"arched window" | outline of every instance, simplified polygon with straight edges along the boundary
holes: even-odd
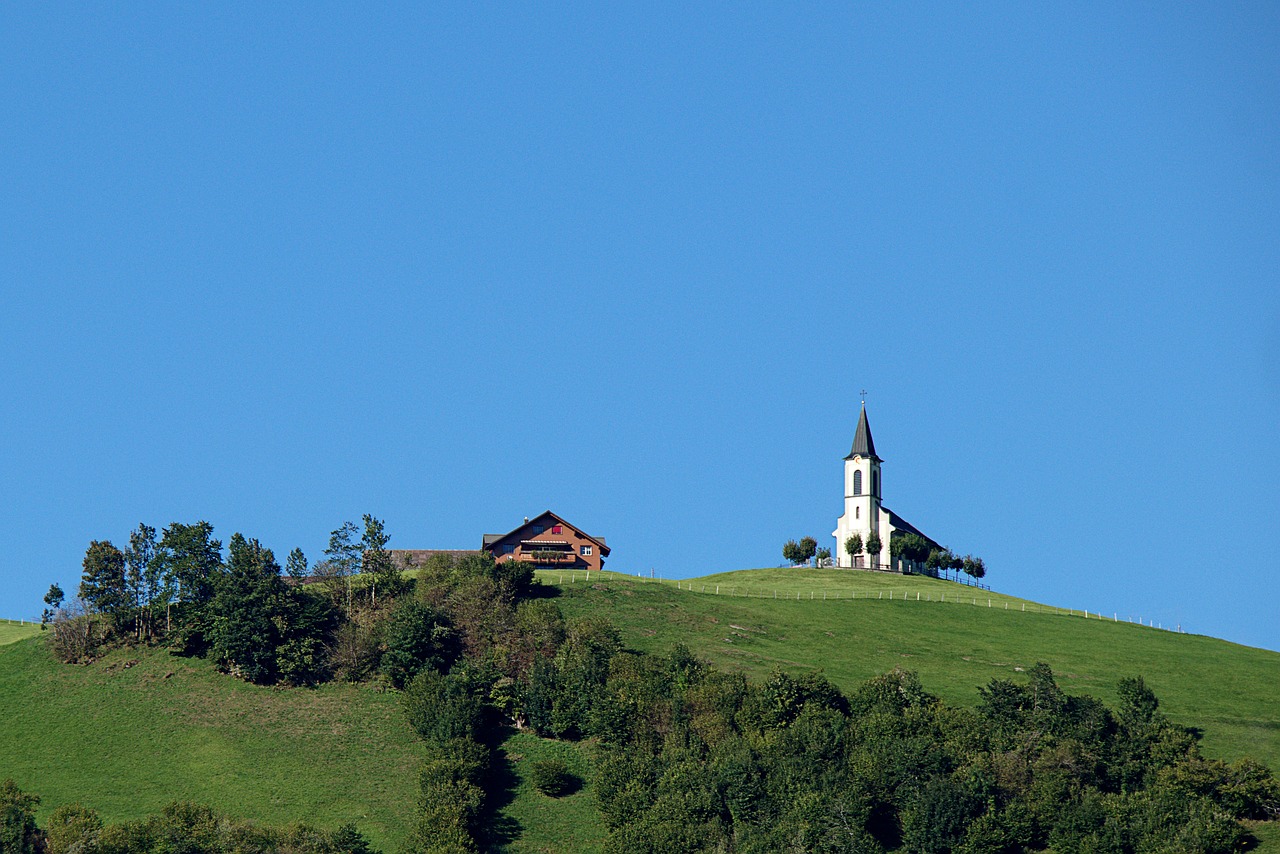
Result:
[[[879,471],[873,471],[872,476],[872,495],[876,497],[881,497],[880,492]]]
[[[853,477],[853,495],[862,495],[862,472],[859,470],[855,470]]]

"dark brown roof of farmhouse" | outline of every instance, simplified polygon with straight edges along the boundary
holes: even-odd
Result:
[[[528,519],[511,531],[505,534],[483,534],[482,539],[482,548],[487,550],[496,543],[513,535],[525,528],[539,522],[548,517],[556,522],[571,528],[600,547],[602,556],[609,556],[610,550],[604,537],[599,537],[588,534],[549,510],[535,517]]]
[[[874,444],[866,413],[864,404],[861,411],[851,452],[845,459],[851,459],[856,456],[860,456],[880,461],[875,451]]]

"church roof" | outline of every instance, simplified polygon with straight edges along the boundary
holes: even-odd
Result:
[[[881,459],[876,454],[873,440],[866,413],[864,404],[861,411],[851,452],[845,459],[851,459],[856,456],[861,456],[880,461]]]
[[[890,523],[894,529],[915,534],[921,537],[931,545],[936,548],[941,549],[941,545],[890,509],[882,506],[882,509],[888,512],[890,519]]]

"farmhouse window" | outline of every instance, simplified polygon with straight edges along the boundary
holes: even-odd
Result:
[[[532,528],[532,534],[536,536],[542,534],[546,528],[541,525],[533,525]]]
[[[515,548],[514,544],[509,543],[502,546],[502,550],[503,554],[510,554],[514,553]]]
[[[589,545],[582,545],[580,548],[580,552],[582,556],[591,556],[593,552],[593,547]]]

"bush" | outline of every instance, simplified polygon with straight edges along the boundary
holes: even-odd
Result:
[[[101,819],[94,810],[75,804],[59,806],[48,819],[46,847],[47,854],[66,854],[91,851],[96,847],[97,839],[103,825]]]
[[[429,742],[445,742],[451,739],[475,739],[482,722],[482,705],[464,679],[455,675],[445,676],[431,670],[424,670],[405,688],[404,703],[411,724],[420,737]]]
[[[64,663],[78,663],[92,661],[108,636],[108,626],[101,616],[90,612],[81,600],[76,599],[57,612],[52,623],[53,630],[49,639],[55,656]]]
[[[381,669],[395,687],[402,688],[426,667],[445,672],[458,655],[456,635],[445,617],[426,604],[412,599],[407,599],[400,602],[382,628],[385,650],[382,657]]]
[[[553,759],[536,761],[531,764],[531,775],[534,785],[542,794],[552,797],[560,797],[573,792],[579,787],[580,781],[568,768],[563,761]]]
[[[35,820],[35,810],[40,801],[40,797],[22,792],[12,780],[6,780],[0,787],[0,852],[19,854],[34,854],[42,849],[42,839]]]

